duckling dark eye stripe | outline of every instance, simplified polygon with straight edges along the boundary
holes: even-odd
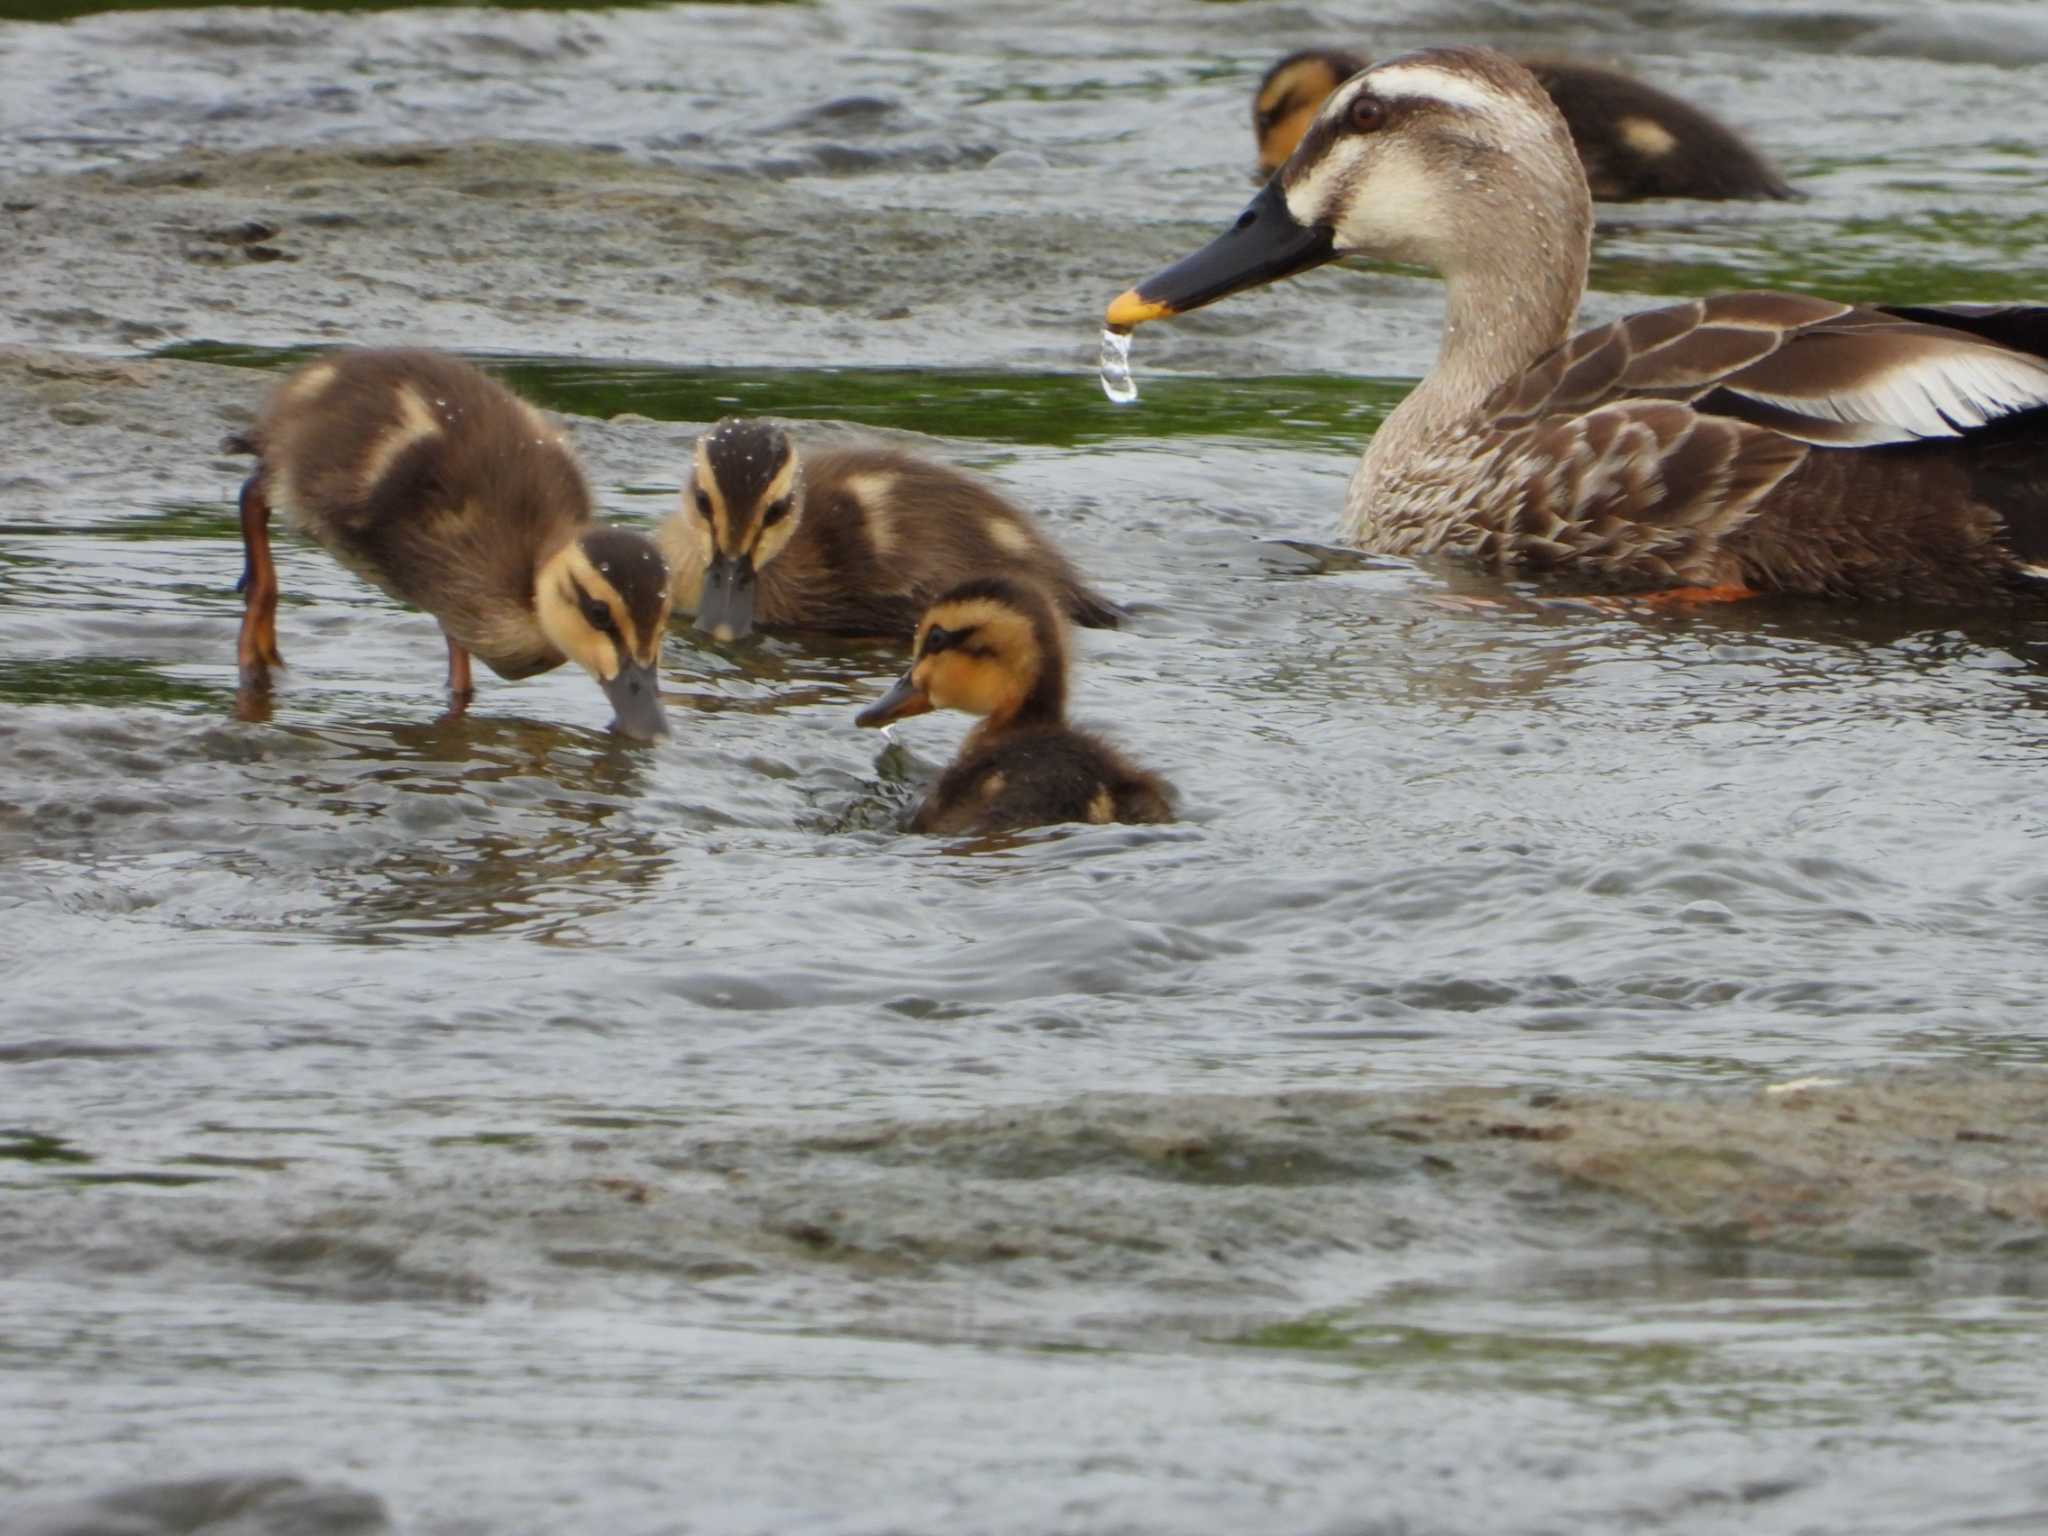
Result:
[[[617,623],[609,604],[595,598],[584,589],[573,573],[567,573],[566,579],[572,591],[573,599],[588,617],[589,607],[595,601],[604,612],[603,622],[593,624],[601,632],[617,637]]]

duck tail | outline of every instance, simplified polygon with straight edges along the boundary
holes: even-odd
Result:
[[[1116,629],[1131,616],[1126,608],[1075,582],[1068,587],[1063,605],[1070,620],[1080,627],[1099,629]]]

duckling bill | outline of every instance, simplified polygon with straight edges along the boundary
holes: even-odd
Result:
[[[588,484],[564,436],[541,412],[464,361],[424,350],[346,352],[305,364],[276,387],[251,431],[229,440],[228,449],[258,456],[240,497],[246,603],[237,653],[245,689],[265,691],[280,659],[275,630],[278,585],[267,533],[272,509],[386,594],[434,615],[446,639],[452,708],[459,713],[472,693],[471,655],[505,678],[527,678],[573,660],[596,680],[612,704],[620,731],[647,740],[667,730],[658,694],[658,659],[670,604],[666,563],[653,541],[632,531],[596,526]]]
[[[873,728],[938,708],[959,709],[982,718],[909,821],[909,830],[943,835],[986,834],[1064,822],[1160,823],[1173,820],[1173,791],[1164,780],[1129,763],[1108,742],[1066,723],[1067,651],[1063,619],[1043,590],[998,576],[961,584],[944,593],[919,622],[911,667],[884,696],[858,714],[856,723]]]
[[[799,453],[785,431],[769,421],[728,417],[702,435],[694,448],[691,483],[657,535],[671,567],[675,609],[695,616],[695,628],[725,641],[743,637],[757,625],[908,639],[925,607],[945,588],[968,578],[1002,572],[1049,587],[1075,622],[1092,627],[1114,627],[1122,610],[1092,590],[1025,512],[970,475],[892,448],[869,444]]]

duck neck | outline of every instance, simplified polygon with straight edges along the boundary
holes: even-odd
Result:
[[[1368,449],[1367,461],[1392,462],[1425,440],[1460,431],[1495,389],[1568,339],[1585,285],[1590,252],[1591,210],[1581,182],[1567,194],[1550,201],[1538,196],[1492,210],[1489,237],[1466,244],[1456,265],[1445,267],[1446,299],[1445,326],[1435,367],[1388,418]]]

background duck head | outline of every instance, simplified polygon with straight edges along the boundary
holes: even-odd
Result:
[[[856,716],[858,725],[877,726],[936,709],[956,709],[983,718],[982,733],[999,732],[1013,725],[1060,721],[1065,711],[1067,658],[1063,626],[1049,599],[1035,588],[1003,578],[987,578],[958,585],[927,611],[918,628],[911,667],[883,697]]]
[[[741,639],[753,629],[757,575],[789,544],[801,521],[804,501],[803,466],[786,432],[767,421],[726,417],[701,436],[695,445],[692,482],[684,493],[683,516],[678,520],[692,560],[704,571],[694,627],[721,640]]]
[[[534,615],[549,644],[595,679],[613,705],[620,731],[646,740],[668,731],[658,693],[658,662],[670,606],[668,570],[659,550],[645,535],[622,529],[595,526],[568,543],[541,566],[534,587]]]

